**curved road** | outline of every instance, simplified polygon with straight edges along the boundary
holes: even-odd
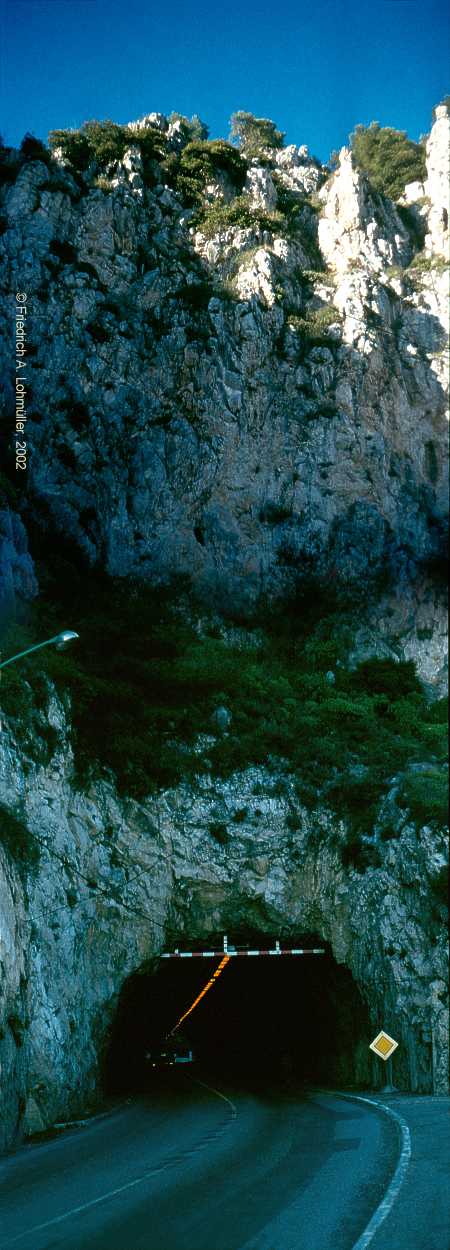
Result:
[[[366,1104],[342,1100],[330,1094],[302,1093],[279,1089],[242,1091],[176,1075],[154,1091],[50,1142],[26,1146],[4,1161],[0,1169],[0,1245],[3,1250],[124,1250],[352,1250],[383,1195],[396,1165],[399,1148],[394,1124]]]

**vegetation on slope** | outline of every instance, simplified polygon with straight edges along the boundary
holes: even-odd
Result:
[[[284,133],[278,130],[274,122],[269,119],[256,117],[251,113],[242,110],[233,114],[231,118],[231,137],[237,141],[240,148],[247,159],[259,158],[283,147],[284,143]]]
[[[368,126],[358,125],[350,137],[351,146],[356,165],[367,174],[373,187],[378,191],[394,200],[398,199],[403,193],[406,185],[410,182],[417,181],[423,182],[426,177],[425,146],[411,141],[405,132],[395,130],[389,127],[380,127],[379,122],[373,122]]]
[[[189,142],[182,152],[172,180],[183,202],[191,206],[201,204],[204,190],[208,183],[213,183],[223,176],[227,177],[237,191],[241,191],[244,184],[248,165],[234,146],[222,140],[215,141]]]
[[[270,119],[260,118],[241,110],[231,117],[231,143],[221,139],[209,140],[207,126],[196,116],[190,119],[174,112],[168,120],[177,126],[173,139],[156,125],[149,125],[140,129],[106,120],[92,120],[73,130],[54,130],[49,133],[49,148],[31,134],[26,135],[18,152],[0,145],[0,181],[8,182],[14,179],[25,161],[40,159],[49,166],[50,186],[57,183],[59,167],[53,155],[61,153],[75,177],[82,183],[87,173],[97,178],[96,185],[108,190],[107,178],[130,146],[138,147],[142,156],[144,180],[148,186],[154,186],[158,170],[164,181],[178,193],[183,204],[196,210],[204,210],[206,231],[210,233],[215,226],[215,214],[223,212],[229,225],[246,225],[250,210],[242,193],[249,162],[255,160],[262,164],[273,164],[273,157],[284,144],[284,135]],[[355,161],[368,175],[375,190],[396,200],[402,193],[407,182],[425,179],[426,173],[424,145],[415,143],[403,132],[371,122],[370,126],[357,125],[350,139]],[[277,180],[279,225],[293,224],[298,215],[298,197],[294,197]],[[208,184],[220,181],[225,175],[237,196],[232,205],[220,203],[209,208],[205,191]]]
[[[250,765],[265,764],[279,777],[286,771],[296,774],[299,802],[314,806],[320,798],[347,820],[352,830],[351,859],[361,859],[361,834],[370,834],[392,777],[417,761],[428,769],[411,773],[403,785],[398,803],[420,823],[445,819],[445,783],[441,766],[446,750],[444,701],[429,703],[411,664],[372,658],[350,671],[344,661],[351,640],[336,612],[324,611],[316,589],[254,627],[229,633],[214,620],[198,619],[186,599],[144,587],[98,579],[55,559],[47,591],[48,606],[36,608],[29,629],[30,640],[56,632],[63,626],[77,629],[81,639],[66,653],[50,649],[4,671],[0,696],[3,712],[15,721],[26,755],[53,751],[55,732],[45,728],[49,677],[61,695],[70,695],[76,774],[80,785],[104,768],[112,770],[121,792],[138,796],[210,772],[223,776]],[[221,706],[232,715],[227,732],[218,732],[212,715]]]

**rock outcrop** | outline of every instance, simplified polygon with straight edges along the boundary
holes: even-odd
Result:
[[[85,794],[74,789],[68,727],[62,705],[52,696],[47,717],[58,733],[58,747],[49,765],[33,766],[6,729],[1,738],[1,812],[15,810],[38,857],[21,881],[8,859],[2,859],[1,899],[4,922],[0,949],[3,968],[4,1028],[0,1043],[5,1131],[9,1142],[17,1131],[34,1132],[51,1123],[76,1116],[98,1096],[102,1059],[123,984],[129,975],[152,963],[166,943],[176,945],[239,927],[263,934],[309,932],[329,944],[337,963],[347,967],[367,1004],[374,1031],[384,1021],[401,1042],[396,1079],[401,1087],[426,1092],[445,1092],[447,1079],[446,942],[440,923],[443,904],[432,903],[432,888],[445,863],[445,837],[432,827],[417,831],[400,812],[398,836],[384,847],[383,863],[362,873],[342,867],[339,851],[346,829],[322,809],[309,814],[298,806],[293,778],[280,783],[264,769],[249,769],[221,782],[207,777],[194,788],[185,785],[141,802],[119,799],[112,784],[98,780]],[[361,1080],[371,1081],[366,1058],[360,1060]],[[218,823],[227,834],[220,844],[212,834]],[[356,1079],[350,1070],[343,1079]]]
[[[35,597],[38,591],[37,582],[32,558],[29,552],[26,531],[21,518],[8,508],[0,510],[0,619],[14,617],[23,605]]]
[[[412,258],[411,241],[393,204],[370,190],[366,176],[355,168],[351,151],[345,147],[341,150],[339,168],[319,194],[325,206],[319,224],[319,245],[326,260],[337,271],[347,271],[355,265],[376,274],[394,265],[406,266]]]
[[[399,206],[374,191],[345,148],[333,174],[301,148],[276,149],[248,163],[239,193],[226,169],[205,181],[202,210],[184,198],[156,158],[147,166],[133,136],[149,130],[164,138],[174,158],[186,142],[182,124],[154,112],[132,126],[130,148],[101,173],[92,165],[81,175],[65,161],[23,160],[2,189],[0,252],[9,319],[17,290],[28,293],[28,515],[50,541],[55,533],[72,542],[99,572],[159,585],[181,575],[216,609],[244,619],[259,603],[290,591],[307,575],[354,605],[354,665],[367,654],[414,660],[431,696],[443,690],[445,612],[433,570],[442,557],[446,515],[448,238],[445,179],[447,112],[439,107],[427,146],[427,181],[407,188]],[[123,984],[132,973],[153,965],[165,941],[219,934],[235,923],[253,932],[309,933],[322,939],[354,978],[375,1029],[385,1022],[401,1041],[397,1079],[402,1088],[429,1092],[446,1090],[445,942],[441,932],[444,837],[433,821],[418,830],[396,803],[398,777],[390,781],[391,834],[373,833],[374,861],[362,873],[342,860],[346,823],[319,805],[313,813],[300,807],[292,777],[257,767],[168,789],[139,801],[121,797],[104,774],[82,792],[74,780],[69,713],[49,687],[44,711],[56,744],[52,757],[37,764],[6,718],[0,742],[1,1029],[4,1143],[80,1112],[98,1093],[104,1051]],[[10,610],[14,595],[32,598],[37,587],[21,519],[0,513],[0,596]],[[207,727],[211,737],[228,733],[230,712],[220,704]]]
[[[28,1015],[29,924],[23,887],[19,874],[10,856],[0,844],[0,1059],[1,1087],[0,1152],[9,1147],[23,1131],[23,1119],[28,1096],[28,1032],[30,1023]]]
[[[252,160],[243,192],[231,202],[219,180],[209,189],[220,216],[196,223],[154,161],[153,186],[145,184],[139,150],[133,147],[101,179],[88,172],[82,185],[62,163],[57,177],[40,161],[26,162],[3,196],[6,227],[0,241],[6,288],[12,303],[17,285],[28,288],[32,389],[28,399],[29,484],[34,510],[76,543],[92,561],[113,574],[162,580],[186,574],[200,593],[244,612],[262,595],[282,593],[311,561],[323,579],[337,574],[345,585],[390,569],[394,576],[441,553],[445,509],[447,282],[442,259],[442,177],[437,173],[448,119],[439,110],[428,143],[427,253],[420,257],[414,237],[392,203],[372,190],[345,148],[332,177],[300,147],[277,150],[261,165]],[[168,134],[168,121],[153,113],[141,123]]]
[[[443,105],[438,105],[435,111],[435,120],[427,144],[427,178],[424,185],[424,191],[429,200],[428,231],[425,240],[425,246],[430,255],[441,255],[448,263],[449,249],[450,174],[450,119],[447,108]]]

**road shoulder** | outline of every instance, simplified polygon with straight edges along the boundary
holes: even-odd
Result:
[[[398,1117],[399,1139],[399,1160],[394,1178],[401,1182],[394,1186],[394,1201],[388,1203],[389,1210],[383,1212],[383,1201],[380,1205],[378,1221],[377,1210],[353,1250],[391,1250],[439,1250],[447,1250],[450,1246],[450,1205],[448,1199],[449,1188],[448,1184],[450,1157],[450,1097],[446,1095],[435,1096],[379,1093],[360,1095],[342,1091],[340,1096],[379,1107],[380,1111]],[[407,1131],[402,1133],[402,1124]]]
[[[393,1207],[371,1242],[371,1250],[390,1250],[394,1247],[417,1250],[447,1250],[450,1245],[449,1168],[450,1158],[450,1096],[416,1096],[399,1094],[378,1096],[379,1100],[404,1119],[409,1127],[411,1142],[411,1159],[402,1185]]]

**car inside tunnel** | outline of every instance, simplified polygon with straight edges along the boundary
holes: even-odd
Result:
[[[232,956],[212,985],[178,1027],[174,1027],[193,1004],[222,961],[223,935],[215,935],[179,949],[218,950],[216,958],[180,958],[161,960],[132,974],[124,984],[104,1053],[103,1078],[107,1094],[122,1094],[147,1088],[156,1080],[161,1065],[155,1060],[169,1048],[171,1052],[192,1051],[190,1071],[214,1073],[230,1079],[292,1080],[309,1085],[367,1087],[375,1082],[370,1046],[371,1029],[367,1007],[349,970],[335,960],[329,947],[315,934],[299,934],[281,941],[281,948],[322,948],[324,954]],[[228,943],[238,949],[275,949],[276,939],[272,934],[255,934],[247,931],[228,936]]]

